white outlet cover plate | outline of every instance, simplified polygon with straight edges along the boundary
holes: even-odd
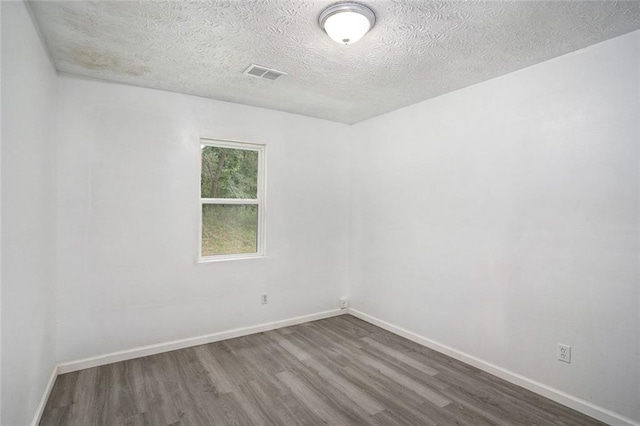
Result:
[[[558,358],[559,360],[567,363],[571,363],[571,347],[567,345],[562,344],[558,344]]]

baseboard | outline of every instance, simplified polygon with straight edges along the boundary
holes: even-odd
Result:
[[[58,374],[62,374],[113,363],[161,353],[220,341],[290,326],[340,315],[345,314],[349,311],[336,309],[298,317],[246,327],[200,336],[134,348],[126,350],[84,359],[58,364]]]
[[[41,399],[37,407],[31,426],[38,426],[40,422],[42,416],[44,412],[45,407],[54,385],[56,378],[58,374],[58,367],[54,366],[52,373],[46,386],[45,390]]]
[[[460,351],[379,319],[349,307],[349,313],[354,316],[393,333],[480,369],[491,374],[580,412],[611,425],[640,426],[640,423],[611,411],[541,383]]]

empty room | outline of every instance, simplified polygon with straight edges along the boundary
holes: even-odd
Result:
[[[1,44],[0,173],[1,208],[0,422],[1,426],[108,425],[640,425],[640,1],[217,0],[0,1]]]

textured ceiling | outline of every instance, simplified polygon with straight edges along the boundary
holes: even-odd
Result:
[[[59,71],[280,110],[347,123],[353,123],[534,64],[640,28],[640,2],[568,1],[545,2],[535,1],[461,1],[453,2],[409,0],[366,2],[377,14],[377,24],[361,41],[347,47],[332,41],[317,25],[318,14],[333,1],[260,0],[212,1],[113,1],[31,2],[37,20]],[[252,63],[280,70],[289,74],[275,81],[254,78],[241,73]]]

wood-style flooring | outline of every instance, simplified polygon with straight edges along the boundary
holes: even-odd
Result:
[[[61,375],[57,379],[40,424],[45,425],[294,425],[300,424],[369,425],[596,425],[602,423],[503,380],[348,315],[336,317],[263,333],[126,361]]]

